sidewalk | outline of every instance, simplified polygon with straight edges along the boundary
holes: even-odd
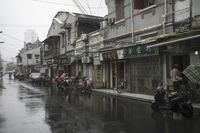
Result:
[[[125,92],[119,94],[116,90],[106,89],[93,89],[93,92],[100,93],[108,95],[110,95],[118,97],[122,97],[134,100],[135,100],[151,103],[154,99],[154,97],[150,95],[138,94],[133,93]],[[200,110],[200,104],[196,103],[191,104],[193,105],[194,109],[198,110],[199,112]]]
[[[154,97],[150,95],[139,94],[126,92],[120,93],[119,94],[116,90],[108,89],[93,89],[92,91],[94,92],[103,94],[108,95],[119,97],[128,98],[128,99],[137,100],[139,101],[151,103],[154,99]],[[28,89],[34,90],[38,92],[39,92],[39,89],[32,86],[26,83],[22,83],[21,81],[20,85],[24,86],[26,88],[30,88]],[[200,113],[200,104],[198,103],[194,103],[192,104],[194,108],[194,109],[199,111]]]
[[[23,86],[23,87],[28,89],[39,94],[44,95],[46,94],[40,90],[40,89],[36,87],[32,87],[34,86],[28,84],[28,83],[19,82],[19,85]]]

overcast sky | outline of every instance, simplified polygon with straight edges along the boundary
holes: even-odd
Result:
[[[38,35],[41,41],[45,39],[48,30],[53,18],[56,14],[59,11],[63,11],[76,12],[81,13],[78,8],[77,8],[73,2],[73,0],[0,0],[0,31],[3,31],[3,33],[0,33],[0,42],[3,41],[6,43],[0,43],[0,51],[2,56],[4,60],[9,60],[13,57],[15,57],[20,49],[24,46],[23,41],[24,43],[24,32],[28,29],[34,29]],[[92,12],[92,15],[104,16],[107,14],[107,10],[105,4],[105,0],[79,0],[83,5],[85,9],[88,13]]]

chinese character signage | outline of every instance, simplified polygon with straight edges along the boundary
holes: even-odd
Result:
[[[124,48],[124,58],[129,58],[140,57],[145,56],[158,55],[158,48],[147,48],[148,45],[139,45],[135,46],[126,48]]]
[[[103,60],[106,61],[114,60],[118,59],[117,52],[118,51],[109,51],[111,52],[102,53]]]
[[[100,65],[100,53],[95,53],[93,56],[93,64],[96,65]]]

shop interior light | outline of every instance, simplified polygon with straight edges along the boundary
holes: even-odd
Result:
[[[199,54],[198,51],[195,51],[195,55],[198,55]]]

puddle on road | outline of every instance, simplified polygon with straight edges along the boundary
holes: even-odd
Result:
[[[18,111],[22,111],[18,114],[22,116],[23,120],[18,120],[22,123],[25,123],[25,129],[30,129],[29,133],[33,133],[36,131],[39,133],[39,128],[42,133],[141,133],[150,132],[155,133],[166,132],[175,133],[179,132],[184,133],[192,132],[195,133],[199,133],[200,129],[200,121],[199,117],[195,117],[191,119],[184,119],[179,116],[175,116],[175,117],[170,114],[166,114],[165,112],[159,113],[152,112],[149,104],[147,103],[129,100],[122,98],[99,94],[94,93],[91,95],[59,96],[50,89],[45,94],[29,89],[20,86],[16,92],[17,100],[20,102],[22,109]],[[8,119],[0,114],[0,126],[7,127],[4,125]],[[16,133],[21,133],[19,129]],[[41,92],[45,92],[43,89]],[[14,130],[14,127],[10,126]],[[25,112],[22,110],[25,109]],[[24,113],[26,113],[24,117]]]

